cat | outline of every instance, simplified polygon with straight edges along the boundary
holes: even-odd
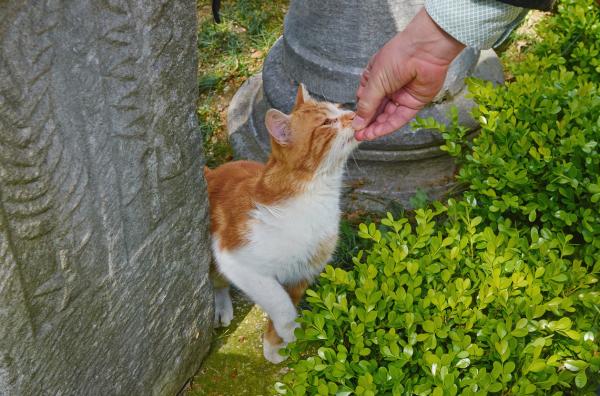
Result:
[[[215,264],[211,271],[215,292],[215,325],[228,326],[234,315],[229,290],[229,281],[241,290],[268,314],[269,320],[263,336],[263,352],[266,359],[276,364],[286,359],[278,351],[293,340],[297,314],[295,307],[311,282],[322,270],[334,251],[337,241],[340,216],[340,198],[345,164],[352,151],[358,146],[351,124],[355,114],[333,104],[314,100],[304,86],[300,85],[292,112],[289,116],[275,109],[267,110],[265,122],[271,141],[271,154],[266,164],[248,161],[229,162],[213,170],[205,168],[210,207],[212,247]]]

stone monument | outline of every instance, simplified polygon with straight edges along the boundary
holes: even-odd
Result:
[[[298,82],[303,82],[314,96],[353,107],[360,74],[372,55],[397,32],[403,29],[422,6],[423,1],[405,0],[330,0],[325,2],[317,0],[292,0],[285,19],[284,34],[270,51],[264,65],[262,75],[253,76],[237,92],[230,105],[228,116],[228,128],[236,156],[261,161],[266,159],[270,150],[268,134],[264,126],[264,114],[270,106],[288,113],[292,107]],[[388,210],[396,202],[410,207],[409,199],[419,190],[424,190],[432,198],[441,197],[451,183],[455,168],[453,161],[438,148],[443,140],[439,134],[428,130],[414,130],[407,125],[395,133],[375,141],[362,143],[348,164],[347,178],[348,192],[345,196],[346,209]],[[498,83],[503,81],[502,66],[493,51],[480,52],[467,47],[452,64],[443,88],[434,104],[420,111],[420,117],[432,117],[447,122],[446,116],[451,106],[458,106],[460,123],[475,130],[477,123],[468,115],[473,102],[465,97],[464,80],[465,76],[476,76]]]
[[[0,2],[0,395],[161,395],[177,393],[197,369],[209,345],[212,325],[212,290],[208,277],[209,255],[207,202],[202,172],[201,142],[195,114],[196,88],[196,4],[194,0],[79,0],[7,0]]]

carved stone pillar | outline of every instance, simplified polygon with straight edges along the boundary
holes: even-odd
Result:
[[[350,0],[292,0],[285,22],[284,33],[271,50],[265,62],[262,74],[252,77],[237,93],[230,106],[228,117],[228,130],[237,157],[265,160],[270,150],[268,135],[264,125],[264,114],[271,106],[286,112],[292,108],[297,83],[302,81],[313,95],[346,105],[355,106],[355,94],[361,72],[371,56],[390,38],[407,24],[422,6],[423,1],[375,0],[370,1]],[[347,181],[349,190],[345,197],[346,209],[362,208],[378,211],[388,210],[394,201],[409,207],[409,199],[420,189],[426,191],[433,198],[440,197],[451,182],[455,167],[451,159],[439,149],[442,139],[437,133],[425,130],[412,130],[408,125],[395,133],[373,142],[363,142],[348,164]],[[460,122],[474,129],[477,125],[468,114],[472,102],[465,98],[464,78],[471,75],[497,82],[503,81],[502,66],[492,50],[481,53],[468,47],[452,64],[444,86],[435,103],[421,111],[420,117],[432,117],[447,122],[446,115],[451,106],[458,106]]]
[[[210,257],[207,228],[207,203],[202,171],[201,140],[196,128],[196,4],[194,0],[166,2],[160,0],[44,1],[7,0],[0,3],[0,395],[84,395],[175,394],[197,369],[209,345],[212,323],[212,291],[207,276]]]

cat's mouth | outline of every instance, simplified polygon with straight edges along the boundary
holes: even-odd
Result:
[[[352,131],[352,133],[347,138],[345,142],[345,143],[350,145],[351,144],[357,144],[359,143],[357,139],[355,138],[354,131]]]

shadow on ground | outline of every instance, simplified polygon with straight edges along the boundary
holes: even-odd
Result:
[[[270,396],[275,394],[274,384],[288,370],[285,363],[275,365],[265,360],[262,353],[262,333],[267,320],[264,313],[238,292],[233,292],[234,319],[229,327],[224,329],[216,329],[209,354],[205,359],[200,370],[181,394],[188,396],[235,396],[239,395],[260,396]]]

